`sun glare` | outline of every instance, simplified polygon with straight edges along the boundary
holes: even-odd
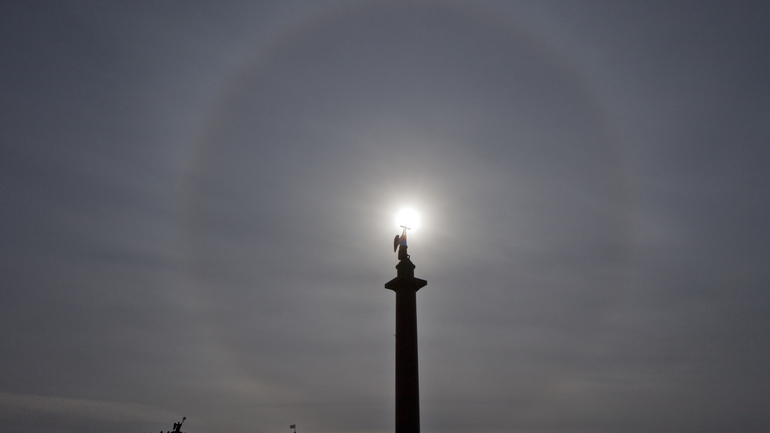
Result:
[[[414,209],[410,208],[405,208],[398,212],[396,219],[396,223],[399,227],[402,226],[406,226],[412,230],[416,230],[419,226],[420,222],[420,218],[418,213]]]

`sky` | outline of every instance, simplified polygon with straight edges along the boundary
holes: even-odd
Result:
[[[191,433],[236,432],[326,432],[377,433],[394,431],[395,296],[382,286],[395,276],[395,215],[403,206],[417,209],[423,221],[408,237],[416,277],[429,281],[417,294],[422,432],[765,432],[770,421],[770,169],[770,8],[765,2],[573,1],[49,1],[0,2],[0,430],[9,433],[158,432],[187,417],[182,430]]]

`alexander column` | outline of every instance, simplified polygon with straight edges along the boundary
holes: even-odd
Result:
[[[414,277],[415,266],[407,253],[407,233],[408,227],[403,226],[403,233],[394,239],[394,251],[398,249],[397,277],[385,284],[385,288],[393,290],[396,294],[396,433],[419,433],[420,429],[419,408],[419,387],[417,333],[416,312],[416,292],[427,284],[426,280],[419,279]]]

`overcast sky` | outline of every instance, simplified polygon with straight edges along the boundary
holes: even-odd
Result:
[[[419,210],[423,222],[408,238],[416,276],[429,282],[417,295],[422,432],[765,432],[770,424],[770,34],[770,8],[763,2],[521,1],[426,2],[378,1],[120,1],[2,1],[0,12],[0,430],[9,433],[159,432],[185,417],[187,433],[246,432],[323,433],[381,433],[394,431],[395,296],[382,285],[395,276],[395,213],[406,205]]]

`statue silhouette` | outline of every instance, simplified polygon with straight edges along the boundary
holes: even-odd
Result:
[[[183,417],[182,421],[178,423],[174,423],[173,426],[173,431],[169,432],[170,433],[181,433],[180,430],[183,423],[186,419],[186,417]]]
[[[409,259],[409,255],[407,253],[407,233],[408,227],[404,226],[400,226],[404,229],[401,235],[396,235],[394,239],[394,252],[398,251],[398,257],[399,261],[406,260],[404,259]]]

